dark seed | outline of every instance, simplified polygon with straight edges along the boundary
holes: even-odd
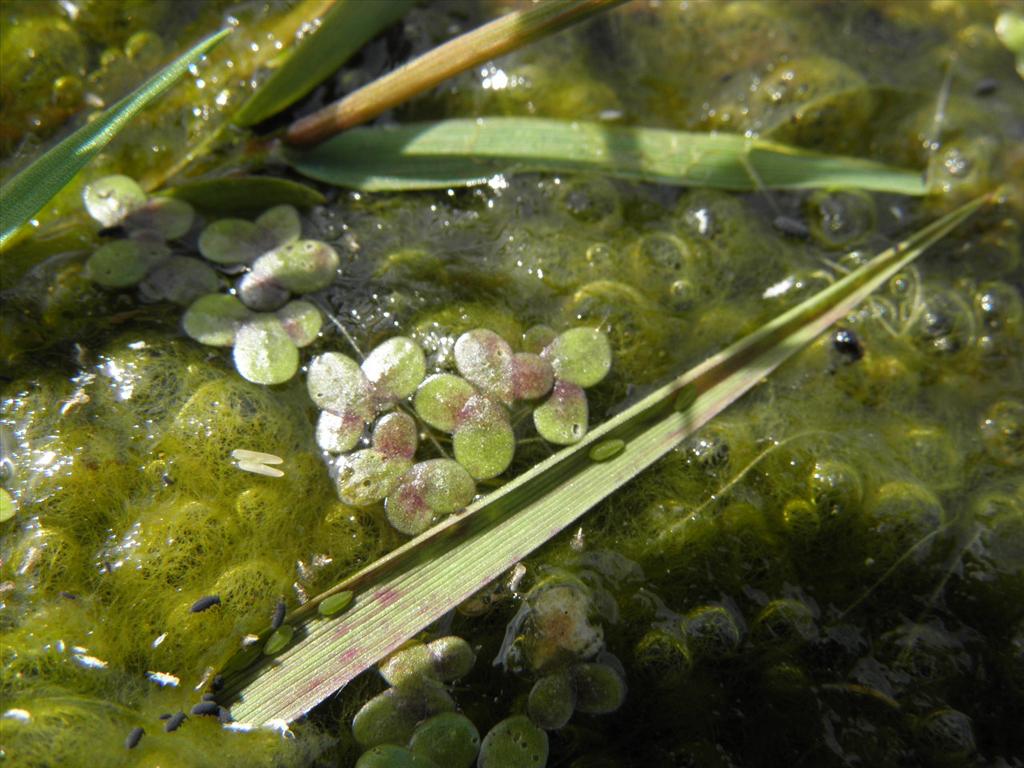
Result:
[[[191,708],[191,715],[202,716],[217,716],[220,708],[216,702],[212,701],[202,701]]]
[[[201,698],[202,701],[214,701],[216,697],[214,693],[209,692],[203,694]]]
[[[165,732],[169,733],[175,731],[180,727],[187,717],[183,711],[179,711],[168,719],[164,727]]]
[[[159,719],[162,720],[167,720],[171,718],[173,716],[172,713],[164,713],[160,715],[159,714]]]
[[[73,600],[77,600],[77,595],[67,591],[63,591],[59,594],[66,599]]]
[[[788,216],[780,215],[773,220],[773,226],[780,231],[787,235],[806,239],[809,235],[809,229],[806,224],[797,219]]]
[[[191,606],[191,612],[196,613],[204,611],[213,606],[221,603],[220,597],[216,595],[208,595],[200,598]]]
[[[271,629],[275,630],[279,628],[283,622],[286,611],[286,605],[283,600],[279,600],[274,610],[271,625]]]
[[[999,86],[999,81],[994,78],[987,77],[978,81],[974,88],[974,94],[978,96],[988,96],[996,92]]]
[[[142,727],[136,727],[130,732],[125,741],[125,747],[128,749],[132,749],[137,746],[145,732]]]
[[[849,329],[841,328],[836,330],[833,336],[832,341],[834,349],[850,363],[855,362],[863,357],[864,352],[862,344],[854,332]]]
[[[222,675],[216,675],[213,679],[211,683],[211,690],[215,692],[218,691],[222,688],[224,683],[224,679]]]

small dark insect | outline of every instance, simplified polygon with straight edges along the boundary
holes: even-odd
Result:
[[[996,92],[999,86],[999,81],[994,78],[987,77],[978,81],[974,87],[974,94],[977,96],[989,96]]]
[[[191,715],[202,716],[217,716],[219,713],[219,705],[213,701],[202,701],[191,708]]]
[[[169,718],[165,724],[164,728],[165,732],[169,733],[178,729],[187,718],[187,716],[183,711],[179,711]]]
[[[67,591],[63,591],[60,593],[63,598],[71,600],[77,600],[77,595]]]
[[[128,749],[132,749],[136,747],[145,733],[144,729],[141,727],[136,727],[130,732],[125,741],[125,747]]]
[[[271,627],[274,631],[279,628],[283,622],[286,611],[286,605],[284,600],[279,600],[275,607],[271,623]]]
[[[773,221],[773,226],[783,233],[794,237],[805,238],[809,236],[809,230],[806,224],[795,218],[783,215],[779,215]]]
[[[860,341],[856,335],[852,330],[844,328],[839,328],[835,332],[832,338],[833,349],[849,363],[855,362],[863,357],[864,353],[863,347]]]
[[[191,612],[196,613],[204,611],[213,606],[221,603],[220,597],[216,595],[208,595],[202,597],[195,601],[191,607]]]

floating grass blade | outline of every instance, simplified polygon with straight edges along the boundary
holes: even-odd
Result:
[[[315,144],[339,132],[362,123],[463,71],[509,52],[623,2],[625,0],[546,0],[527,10],[512,12],[433,49],[427,53],[313,114],[298,120],[289,127],[287,141],[301,146]]]
[[[299,44],[280,68],[273,73],[240,108],[233,119],[241,126],[253,125],[279,112],[304,96],[341,66],[366,42],[383,29],[401,17],[411,5],[411,0],[339,0],[322,18],[319,28]]]
[[[205,38],[187,51],[137,89],[91,121],[84,125],[40,157],[0,188],[0,248],[53,197],[140,111],[174,84],[188,69],[196,61],[230,33],[231,29],[224,29]]]
[[[238,721],[254,724],[296,719],[564,529],[604,497],[614,492],[731,404],[941,237],[985,204],[987,195],[960,207],[695,368],[683,374],[596,429],[573,447],[564,449],[496,491],[384,557],[297,610],[287,620],[295,629],[295,643],[276,657],[273,664],[256,663],[243,652],[227,662],[222,698]],[[318,604],[345,591],[355,596],[347,611],[330,620],[318,616]],[[607,456],[598,447],[620,440],[623,448]]]
[[[843,187],[921,196],[926,192],[922,173],[855,158],[818,153],[770,141],[729,134],[710,134],[539,118],[492,117],[475,119],[456,119],[397,127],[361,128],[346,132],[312,149],[287,151],[287,159],[299,173],[328,183],[370,191],[388,191],[452,187],[482,183],[497,174],[533,171],[556,172],[592,172],[648,182],[729,189]]]
[[[263,176],[232,176],[191,182],[162,190],[159,194],[184,200],[205,213],[221,216],[253,216],[275,206],[284,204],[305,208],[325,203],[325,199],[321,193],[309,186],[286,179]]]

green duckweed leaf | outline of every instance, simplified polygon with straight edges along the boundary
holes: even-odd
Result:
[[[13,518],[17,512],[17,502],[6,489],[0,488],[0,523],[5,522]]]
[[[202,230],[198,242],[199,251],[207,260],[220,264],[238,264],[251,262],[276,245],[272,234],[253,223],[242,219],[227,218],[214,221]]]
[[[511,347],[499,334],[487,329],[476,329],[462,334],[456,341],[454,348],[454,358],[459,372],[465,379],[485,393],[503,402],[511,402],[513,398],[510,370],[513,354]]]
[[[251,126],[281,111],[310,92],[315,87],[334,73],[365,43],[386,27],[401,17],[411,5],[411,0],[375,0],[371,3],[360,0],[342,0],[333,5],[320,19],[318,28],[311,34],[304,37],[290,53],[284,62],[241,106],[234,116],[234,121],[240,126]]]
[[[208,215],[221,216],[250,216],[258,214],[270,205],[289,205],[301,208],[306,208],[325,203],[326,199],[314,188],[291,180],[264,176],[240,176],[191,182],[163,190],[161,194],[186,201]]]
[[[409,644],[382,661],[377,670],[388,684],[398,686],[426,677],[443,682],[449,682],[462,678],[472,670],[476,660],[475,654],[467,642],[458,636],[445,636],[426,644],[417,642]]]
[[[134,116],[170,87],[203,55],[230,33],[228,28],[206,37],[128,95],[90,121],[86,123],[0,187],[0,248],[6,245],[20,227],[25,224],[107,145]]]
[[[470,768],[477,756],[480,745],[480,736],[478,730],[466,716],[459,713],[449,712],[440,714],[426,720],[418,725],[409,742],[409,748],[413,753],[430,759],[438,765],[448,768]]]
[[[373,385],[378,399],[383,402],[390,402],[408,397],[414,393],[426,375],[426,363],[424,353],[418,344],[406,337],[394,337],[382,343],[369,353],[362,365],[362,370]]]
[[[342,591],[330,595],[322,600],[318,606],[318,614],[325,617],[335,616],[345,610],[351,603],[353,599],[353,593],[350,591]]]
[[[688,648],[692,651],[693,656],[699,659],[721,660],[729,657],[738,649],[742,640],[742,633],[735,619],[728,609],[714,604],[693,609],[680,621],[680,627]]]
[[[363,449],[339,458],[337,465],[336,485],[339,497],[343,503],[353,506],[367,506],[383,500],[395,487],[401,477],[412,465],[411,460],[400,456],[388,456],[374,449]]]
[[[234,344],[237,331],[243,322],[253,315],[236,297],[225,294],[209,294],[198,299],[187,309],[183,317],[183,328],[188,336],[204,344],[214,346],[230,346]]]
[[[459,414],[458,422],[452,435],[452,443],[455,459],[477,480],[489,479],[497,476],[506,470],[511,463],[515,449],[515,438],[506,409],[485,395],[476,394],[469,399]]]
[[[533,326],[526,330],[523,335],[523,348],[525,352],[539,354],[558,336],[555,330],[548,326],[543,324]]]
[[[1018,56],[1024,55],[1024,13],[1016,10],[1006,10],[999,14],[994,25],[995,34],[1006,49]]]
[[[411,459],[415,454],[418,443],[418,428],[414,418],[403,412],[392,412],[382,417],[374,427],[372,434],[372,445],[374,449],[389,457],[396,457]]]
[[[321,411],[316,425],[315,434],[316,443],[322,450],[335,454],[347,453],[356,446],[365,429],[366,421],[363,417],[347,410],[343,415],[338,415],[329,411]]]
[[[424,756],[416,754],[406,748],[392,744],[380,744],[363,753],[356,763],[355,768],[443,768]]]
[[[527,712],[531,720],[538,726],[546,730],[557,730],[565,726],[570,720],[575,708],[576,693],[568,671],[562,670],[537,679],[530,691],[527,702]]]
[[[369,191],[390,191],[442,188],[482,184],[496,175],[531,172],[604,174],[620,178],[673,185],[696,186],[742,191],[762,188],[793,189],[840,187],[920,196],[927,193],[921,171],[897,168],[858,158],[823,154],[766,140],[727,133],[712,134],[530,117],[488,117],[484,118],[458,118],[429,123],[357,128],[340,134],[309,150],[289,150],[286,159],[298,173],[327,183]]]
[[[391,688],[369,700],[356,714],[352,721],[352,733],[358,743],[365,748],[384,744],[407,744],[420,721],[437,714],[455,709],[454,702],[441,683],[432,679],[423,677]]]
[[[257,217],[255,224],[272,234],[277,244],[282,245],[292,243],[301,237],[301,223],[297,209],[293,206],[288,204],[281,204],[268,209]]]
[[[546,360],[536,354],[528,353],[518,353],[513,356],[511,368],[513,398],[517,400],[531,400],[541,398],[551,390],[554,379],[554,370],[552,365]]]
[[[252,310],[266,312],[273,311],[283,308],[292,294],[270,275],[248,271],[236,283],[236,294],[241,301]]]
[[[534,725],[526,715],[515,715],[499,722],[486,734],[481,745],[478,762],[478,768],[543,768],[547,763],[549,745],[546,732]]]
[[[476,660],[476,655],[467,641],[460,637],[452,635],[439,638],[432,641],[428,644],[436,677],[443,682],[452,682],[466,676],[474,667]]]
[[[132,210],[120,223],[130,231],[151,232],[166,240],[181,238],[191,229],[195,216],[194,209],[187,202],[169,197],[154,197]]]
[[[169,256],[170,251],[164,244],[126,239],[113,241],[100,246],[89,258],[84,265],[84,273],[87,278],[102,286],[112,288],[122,288],[137,284],[157,265]]]
[[[315,614],[321,598],[314,598],[296,611],[290,621],[301,622],[306,635],[270,663],[254,663],[241,652],[227,661],[221,699],[238,722],[258,725],[279,719],[295,720],[456,606],[469,598],[681,443],[759,383],[902,269],[995,196],[989,194],[971,201],[925,227],[690,370],[679,375],[590,432],[577,446],[562,449],[491,493],[333,587],[329,594],[348,589],[357,596],[345,615],[326,623]],[[623,439],[627,450],[603,463],[592,462],[588,455],[592,445],[611,439]],[[694,388],[698,396],[683,413],[672,409],[681,389]]]
[[[613,712],[620,708],[626,696],[626,685],[619,673],[610,666],[602,663],[583,663],[574,665],[571,669],[573,685],[576,692],[576,710],[583,713],[599,715]]]
[[[600,382],[607,374],[611,367],[611,348],[606,335],[600,331],[588,328],[574,328],[560,334],[541,353],[542,357],[550,361],[553,368],[555,377],[583,388],[588,388]]]
[[[582,388],[566,381],[558,380],[555,384],[549,398],[533,411],[533,420],[538,434],[547,441],[559,445],[571,445],[577,443],[587,434],[589,410],[586,395]]]
[[[294,628],[290,625],[284,624],[273,631],[267,640],[263,648],[263,653],[268,656],[272,656],[276,655],[285,649],[291,642],[294,635]]]
[[[455,428],[459,414],[469,398],[477,393],[470,383],[458,376],[446,373],[430,375],[417,389],[413,402],[416,413],[429,426],[450,434]]]
[[[216,292],[220,286],[220,280],[216,272],[205,262],[195,258],[174,255],[159,263],[145,278],[140,284],[140,295],[147,301],[168,301],[183,306],[188,306],[202,296]]]
[[[463,508],[471,502],[475,494],[475,484],[471,476],[460,463],[447,459],[433,459],[415,464],[400,478],[396,486],[387,498],[385,505],[387,519],[397,530],[408,535],[415,535],[426,530],[435,518],[450,514]]]
[[[404,684],[426,676],[437,679],[434,673],[432,657],[430,650],[425,643],[413,643],[391,655],[379,665],[378,670],[384,680],[390,685],[395,686]]]
[[[610,439],[594,445],[591,449],[588,454],[591,460],[597,462],[606,461],[613,458],[625,449],[625,442],[619,439]]]
[[[307,346],[316,340],[323,324],[323,317],[319,309],[311,303],[300,300],[290,302],[275,313],[282,326],[296,347],[301,348]]]
[[[233,354],[236,370],[250,382],[267,385],[280,384],[292,378],[298,369],[299,357],[298,350],[277,317],[273,315],[257,315],[243,322],[236,333]]]
[[[272,279],[276,284],[293,293],[308,293],[323,289],[330,285],[337,275],[340,262],[336,251],[328,244],[314,240],[302,240],[285,244],[268,251],[259,256],[252,265],[252,275]]]
[[[112,227],[121,223],[131,213],[146,204],[147,195],[134,179],[123,175],[112,175],[95,180],[83,189],[83,200],[87,213],[95,220],[105,227]]]
[[[307,375],[307,389],[312,400],[317,407],[348,418],[361,418],[364,424],[372,419],[374,412],[372,386],[357,363],[341,353],[330,352],[315,356],[310,363]]]

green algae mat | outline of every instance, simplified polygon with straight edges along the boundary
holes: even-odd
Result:
[[[666,766],[1014,766],[1024,759],[1024,290],[1019,7],[1011,3],[567,2],[583,21],[546,38],[538,28],[560,14],[504,2],[382,3],[247,3],[108,0],[70,3],[7,2],[1,10],[0,142],[5,234],[35,160],[98,128],[170,71],[175,82],[109,135],[68,185],[46,173],[27,187],[40,203],[14,223],[0,262],[0,759],[13,766]],[[306,148],[285,141],[338,97],[366,106],[399,63],[422,73],[377,121]],[[878,253],[891,268],[852,306],[770,349],[771,365],[736,352],[872,270]],[[509,532],[473,555],[482,570],[430,581],[469,541],[458,533],[503,524]],[[534,515],[529,531],[513,525],[539,496],[564,500],[564,514]],[[432,599],[417,604],[404,595],[410,566]],[[233,30],[199,58],[181,55],[221,29]],[[746,379],[724,396],[701,371]],[[491,61],[470,55],[498,34]]]

